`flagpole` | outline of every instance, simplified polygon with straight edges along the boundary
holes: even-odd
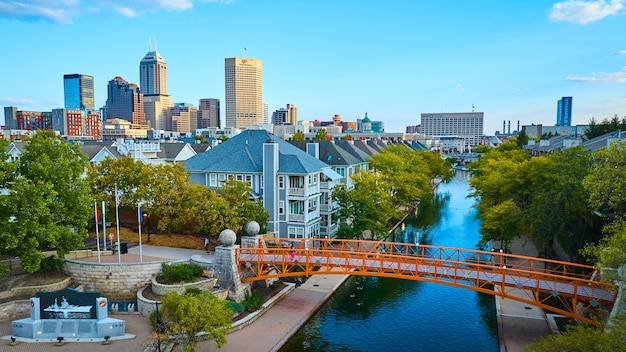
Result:
[[[139,248],[140,260],[141,264],[143,262],[142,257],[142,234],[141,230],[142,214],[141,204],[140,201],[137,205],[138,209],[138,215],[139,241]]]
[[[103,234],[103,250],[105,251],[107,250],[107,246],[106,241],[107,243],[106,234],[106,225],[105,206],[105,201],[102,201],[102,216]]]
[[[95,231],[97,242],[97,249],[98,263],[101,263],[100,246],[98,228],[98,214],[97,201],[95,200],[94,199],[95,217]]]
[[[118,261],[118,264],[121,264],[121,249],[120,236],[119,215],[119,197],[118,193],[117,186],[115,186],[115,194],[116,214],[116,220],[117,240]]]

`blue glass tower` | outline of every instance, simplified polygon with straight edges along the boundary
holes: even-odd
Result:
[[[78,74],[66,74],[64,77],[64,105],[65,109],[95,110],[94,95],[94,81],[93,76]]]
[[[571,126],[572,102],[572,97],[562,97],[562,99],[558,100],[557,107],[557,119],[556,124],[559,126]]]

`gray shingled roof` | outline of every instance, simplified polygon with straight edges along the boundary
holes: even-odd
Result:
[[[166,160],[172,160],[176,158],[180,154],[181,150],[185,147],[186,143],[160,143],[160,150],[157,154],[158,158]]]
[[[366,141],[358,140],[354,140],[355,144],[354,145],[368,155],[371,156],[379,153],[378,150],[375,149],[369,146]]]
[[[336,142],[338,146],[342,148],[348,152],[359,160],[363,162],[367,162],[368,160],[369,155],[357,147],[356,147],[354,143],[355,141],[342,140],[338,140],[334,142]]]
[[[87,155],[89,160],[93,159],[102,149],[106,148],[114,155],[118,158],[124,157],[120,154],[119,154],[116,147],[112,147],[113,141],[86,141],[79,144],[79,148],[81,152]]]
[[[293,145],[306,152],[306,145],[313,142],[319,144],[319,160],[320,160],[329,165],[339,165],[344,166],[361,164],[363,162],[358,159],[339,146],[333,141],[288,141]]]
[[[211,149],[203,153],[198,154],[188,159],[186,163],[186,170],[193,172],[229,172],[258,173],[262,172],[262,162],[263,158],[262,151],[264,142],[272,141],[278,144],[279,156],[279,173],[292,174],[306,174],[320,171],[329,166],[303,151],[270,133],[264,130],[246,130]]]
[[[191,143],[190,145],[193,150],[197,153],[202,153],[206,151],[211,147],[210,144],[206,143]]]

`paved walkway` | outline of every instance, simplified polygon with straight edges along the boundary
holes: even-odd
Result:
[[[506,299],[496,296],[496,306],[500,347],[500,352],[523,352],[525,346],[543,336],[550,334],[549,325],[544,311],[540,308],[510,299]],[[517,238],[511,245],[511,253],[516,254],[536,257],[538,253],[533,242],[525,238]],[[522,290],[518,289],[512,292],[512,293],[520,297],[529,297]],[[498,291],[498,287],[494,288]]]

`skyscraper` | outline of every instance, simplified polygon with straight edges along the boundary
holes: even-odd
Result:
[[[562,97],[562,99],[558,100],[557,107],[557,119],[556,124],[559,126],[571,126],[572,102],[572,97]]]
[[[156,51],[149,51],[140,62],[140,87],[144,96],[157,95],[167,95],[167,66],[165,61],[161,55]]]
[[[203,128],[214,127],[221,128],[220,113],[220,99],[212,98],[199,99],[198,117],[198,121],[197,126],[199,129]]]
[[[272,124],[277,125],[287,124],[290,125],[296,125],[298,118],[298,111],[294,104],[287,104],[286,107],[275,111],[272,115]]]
[[[165,61],[155,48],[154,52],[150,49],[140,62],[140,88],[144,98],[143,108],[145,113],[146,120],[153,129],[167,130],[167,112],[169,108],[175,106],[167,92],[167,66]]]
[[[64,77],[64,103],[65,109],[95,110],[94,99],[94,81],[93,76],[78,74],[66,74]]]
[[[225,58],[225,90],[226,112],[225,127],[242,127],[264,123],[263,122],[262,81],[262,64],[260,60],[249,58]]]
[[[143,96],[140,91],[139,87],[135,84],[126,82],[122,77],[118,76],[109,81],[107,88],[107,99],[105,107],[104,119],[117,118],[128,121],[134,124],[145,124],[146,122],[143,104]]]

